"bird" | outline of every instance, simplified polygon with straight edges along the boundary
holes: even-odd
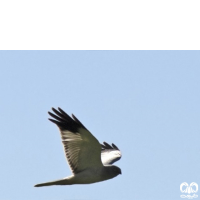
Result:
[[[122,157],[121,151],[119,149],[115,144],[110,145],[104,141],[102,145],[79,120],[72,113],[72,118],[64,111],[58,107],[58,109],[52,108],[53,113],[48,111],[48,114],[53,118],[49,118],[50,121],[54,123],[58,126],[60,132],[66,158],[68,162],[70,168],[72,172],[72,175],[61,179],[42,183],[34,185],[36,187],[48,186],[57,185],[63,185],[86,184],[90,184],[107,180],[115,177],[122,173],[121,169],[117,166],[111,165]]]

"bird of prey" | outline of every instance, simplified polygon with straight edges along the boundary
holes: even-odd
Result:
[[[72,118],[60,108],[57,109],[53,108],[52,109],[54,113],[48,112],[53,119],[48,119],[57,125],[60,131],[61,136],[64,149],[67,160],[72,172],[72,175],[59,180],[37,184],[36,183],[35,187],[58,185],[86,184],[94,183],[107,180],[115,177],[121,173],[121,169],[113,164],[113,163],[121,158],[121,153],[116,145],[112,144],[112,146],[105,142],[101,145],[98,141],[85,127],[72,113]]]

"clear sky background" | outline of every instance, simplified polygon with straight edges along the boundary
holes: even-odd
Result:
[[[180,199],[180,183],[185,182],[195,182],[200,185],[200,61],[200,51],[0,51],[0,83],[1,99],[0,108],[1,112],[0,141],[0,200],[69,200],[136,199],[140,200],[147,199]],[[58,129],[54,124],[47,120],[48,116],[47,112],[58,106],[65,110],[69,114],[73,113],[93,134],[101,142],[115,143],[122,152],[122,159],[115,164],[122,169],[122,174],[115,178],[104,182],[87,185],[57,186],[34,188],[35,184],[62,178],[72,174],[65,158]]]

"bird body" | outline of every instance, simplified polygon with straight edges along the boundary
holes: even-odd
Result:
[[[117,175],[114,173],[112,173],[112,168],[116,166],[107,165],[109,166],[105,166],[102,168],[90,168],[79,173],[62,179],[49,182],[38,184],[34,186],[37,187],[54,185],[65,185],[82,184],[89,184],[104,181],[115,177]]]
[[[48,119],[56,124],[60,130],[62,141],[66,157],[73,174],[70,176],[62,179],[44,183],[36,184],[35,187],[47,186],[54,185],[64,185],[83,184],[87,184],[94,183],[107,180],[115,177],[121,173],[121,169],[118,167],[111,164],[121,158],[121,153],[118,148],[114,144],[110,145],[105,142],[101,145],[98,141],[83,125],[73,114],[72,118],[61,109],[59,107],[58,110],[52,108],[55,114],[49,112],[50,116],[55,119]]]

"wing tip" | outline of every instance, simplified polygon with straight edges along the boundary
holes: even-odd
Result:
[[[112,142],[112,147],[117,150],[119,150],[119,148],[113,143]]]
[[[41,187],[37,184],[35,185],[33,186],[35,187]]]
[[[102,149],[110,149],[119,150],[120,152],[120,150],[113,142],[110,146],[108,143],[104,141],[103,144],[101,144]]]

